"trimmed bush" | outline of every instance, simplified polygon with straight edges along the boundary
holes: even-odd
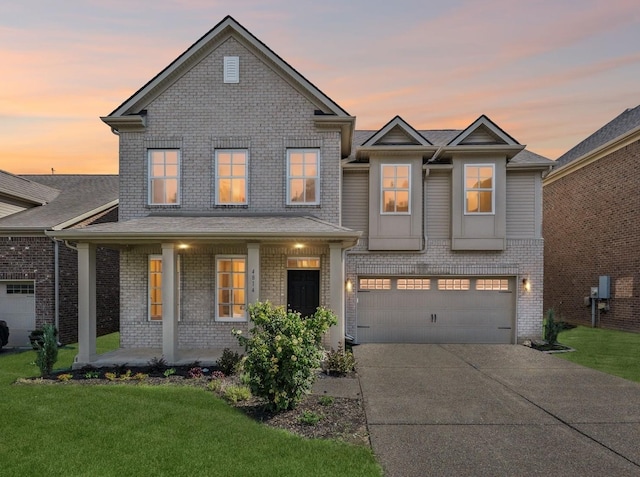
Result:
[[[564,328],[564,324],[560,321],[555,321],[555,311],[552,307],[551,309],[547,310],[545,319],[544,320],[544,334],[543,339],[551,345],[556,344],[558,335]]]
[[[315,371],[321,364],[322,353],[320,345],[323,334],[333,325],[337,323],[337,318],[331,311],[319,307],[315,314],[303,319],[299,313],[287,311],[282,306],[277,307],[268,302],[259,302],[249,307],[250,321],[254,326],[247,337],[242,336],[241,331],[234,330],[234,334],[246,351],[244,370],[249,378],[249,386],[253,394],[265,399],[269,408],[275,411],[293,409],[310,390],[315,378]]]
[[[42,339],[42,343],[38,342],[37,344],[38,348],[37,352],[36,363],[43,377],[48,376],[51,372],[55,363],[56,363],[58,356],[58,347],[56,337],[56,332],[54,326],[46,323],[43,327]]]

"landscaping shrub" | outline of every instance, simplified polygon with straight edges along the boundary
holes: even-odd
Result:
[[[544,332],[543,339],[552,345],[556,343],[558,335],[564,328],[564,323],[561,321],[555,321],[555,311],[552,307],[551,309],[547,310],[543,325],[544,327]]]
[[[356,363],[352,352],[347,350],[332,350],[327,355],[323,364],[323,367],[326,373],[332,375],[345,375],[354,371]]]
[[[224,398],[230,402],[235,403],[249,400],[251,397],[251,393],[250,389],[245,386],[235,385],[228,385],[224,390]]]
[[[198,366],[189,369],[187,376],[190,379],[199,379],[204,377],[204,372],[202,368]]]
[[[228,348],[224,348],[222,355],[217,362],[217,366],[225,375],[230,376],[236,373],[237,369],[242,358],[242,355]]]
[[[303,319],[299,313],[287,311],[282,307],[277,307],[268,302],[259,302],[249,307],[250,321],[254,326],[250,331],[250,337],[243,337],[240,331],[234,330],[235,335],[246,351],[244,370],[249,375],[249,387],[254,395],[266,399],[267,405],[271,410],[280,411],[294,408],[301,400],[305,393],[309,392],[315,377],[314,371],[320,366],[322,355],[320,344],[323,334],[333,325],[337,323],[337,318],[331,311],[319,307],[315,314]]]
[[[38,348],[37,352],[36,363],[41,373],[41,376],[48,376],[51,372],[55,363],[56,363],[58,356],[58,348],[55,329],[53,325],[47,324],[43,325],[42,343],[38,342],[37,344]]]
[[[321,420],[323,416],[312,411],[305,410],[298,419],[301,423],[311,426],[314,426]]]

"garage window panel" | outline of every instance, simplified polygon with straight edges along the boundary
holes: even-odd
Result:
[[[438,290],[453,291],[465,291],[470,289],[470,279],[438,279]]]
[[[418,279],[410,278],[399,278],[397,281],[397,290],[430,290],[431,286],[430,279],[426,279],[416,278]]]
[[[477,279],[475,289],[479,291],[509,291],[509,279]]]
[[[34,284],[6,284],[6,294],[25,294],[34,295]]]
[[[359,283],[359,288],[362,290],[391,290],[391,278],[360,278]]]

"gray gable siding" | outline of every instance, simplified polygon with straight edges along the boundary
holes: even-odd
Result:
[[[539,194],[536,194],[536,189],[540,187],[539,180],[539,174],[533,173],[518,173],[508,172],[507,177],[507,238],[536,238],[536,219],[540,213]]]
[[[364,171],[345,171],[343,175],[343,210],[342,214],[343,226],[355,230],[362,231],[362,237],[368,236],[369,220],[369,174],[367,170]]]
[[[0,198],[0,218],[25,210],[27,208],[23,205],[18,205],[15,201],[11,201],[6,199]]]
[[[426,237],[429,239],[446,239],[450,238],[451,211],[451,171],[436,172],[431,171],[425,180],[425,225]]]
[[[214,146],[225,138],[243,138],[249,149],[248,207],[232,207],[232,213],[308,213],[335,224],[340,224],[340,137],[337,131],[320,131],[313,125],[315,105],[236,39],[230,37],[147,106],[147,127],[144,133],[122,133],[121,138],[121,219],[125,220],[146,215],[159,207],[147,207],[147,155],[144,138],[181,140],[181,201],[179,211],[230,211],[214,205]],[[310,207],[286,206],[286,147],[313,147],[320,146],[320,206]],[[224,84],[222,76],[223,56],[239,56],[241,81],[237,84]]]

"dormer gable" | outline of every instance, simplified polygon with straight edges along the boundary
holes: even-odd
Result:
[[[361,147],[382,146],[431,146],[432,144],[415,129],[399,116],[395,117],[363,143]]]
[[[521,144],[498,126],[485,115],[482,115],[453,139],[449,142],[448,146],[480,146],[484,145],[491,146],[518,146]]]

